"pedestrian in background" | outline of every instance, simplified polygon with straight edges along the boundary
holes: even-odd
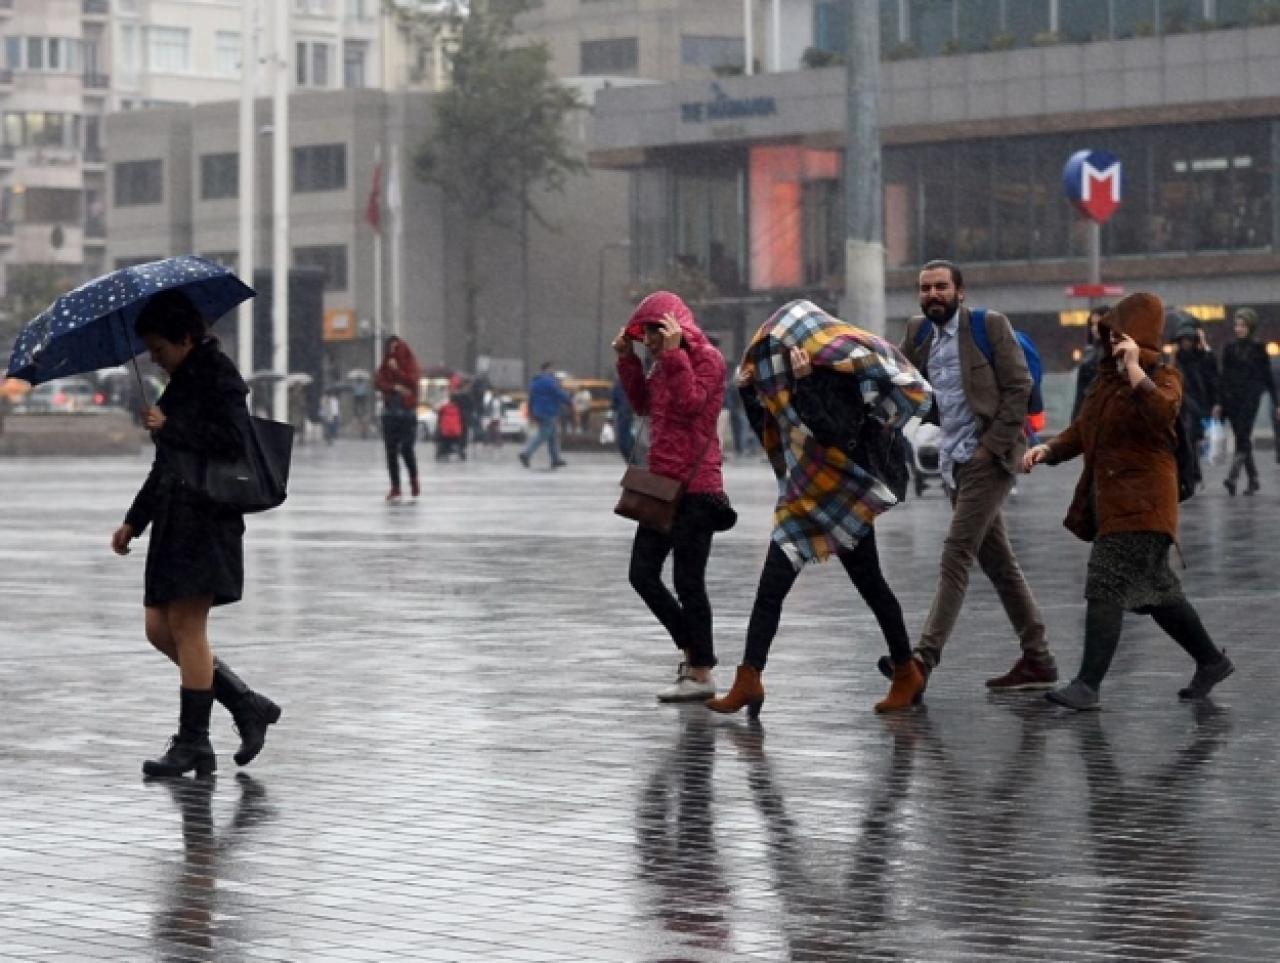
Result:
[[[1097,375],[1099,363],[1106,355],[1107,347],[1101,343],[1098,334],[1098,323],[1100,318],[1108,312],[1109,306],[1095,306],[1089,312],[1087,323],[1086,344],[1077,373],[1076,385],[1071,416],[1072,422],[1076,418],[1083,404],[1084,398]]]
[[[611,407],[614,417],[615,432],[618,449],[624,460],[630,462],[635,444],[633,411],[620,379],[615,378],[611,391]]]
[[[636,414],[649,419],[648,470],[685,483],[674,526],[669,534],[639,524],[633,543],[629,571],[629,582],[669,634],[682,655],[674,685],[657,693],[662,702],[701,701],[716,694],[712,671],[717,662],[714,649],[712,608],[705,588],[705,573],[715,531],[727,530],[737,519],[723,491],[722,454],[716,429],[727,376],[723,355],[707,340],[687,305],[676,295],[662,290],[646,296],[612,344],[617,356],[617,375]],[[653,362],[647,375],[633,345],[642,339]],[[667,557],[673,556],[674,596],[661,579]]]
[[[391,486],[385,499],[390,502],[398,501],[402,497],[399,462],[402,458],[409,476],[411,495],[416,498],[420,495],[419,475],[415,452],[417,433],[417,406],[421,367],[408,344],[395,335],[385,341],[384,357],[375,377],[375,387],[382,395],[383,409],[381,422],[388,470]]]
[[[1217,364],[1209,347],[1202,328],[1196,323],[1182,323],[1175,332],[1176,351],[1175,362],[1183,383],[1182,403],[1179,414],[1186,436],[1191,442],[1194,454],[1194,482],[1197,488],[1203,486],[1203,476],[1200,461],[1201,442],[1206,438],[1206,425],[1217,402],[1218,390],[1218,373]]]
[[[340,427],[341,415],[341,403],[339,394],[335,389],[327,391],[322,402],[322,418],[325,443],[331,446],[337,439]]]
[[[542,364],[540,373],[530,381],[528,401],[529,417],[535,427],[535,432],[525,448],[518,456],[524,467],[530,468],[532,456],[542,444],[546,443],[552,469],[565,467],[567,463],[561,458],[558,430],[558,421],[563,413],[571,411],[573,401],[561,385],[553,369],[554,365],[550,360]]]
[[[1257,313],[1251,307],[1240,307],[1234,314],[1233,327],[1235,338],[1223,351],[1219,401],[1213,416],[1220,418],[1224,415],[1230,424],[1235,442],[1235,455],[1224,485],[1230,495],[1235,496],[1239,474],[1242,468],[1246,471],[1248,482],[1243,494],[1250,497],[1260,489],[1258,470],[1253,457],[1252,436],[1260,402],[1264,393],[1269,397],[1273,413],[1280,415],[1280,401],[1265,348],[1254,337],[1258,321]]]
[[[573,409],[576,421],[576,430],[582,434],[588,434],[590,429],[590,417],[592,405],[592,396],[590,390],[584,386],[576,391],[572,398]]]
[[[1176,544],[1179,511],[1175,424],[1182,401],[1182,379],[1175,367],[1161,363],[1160,347],[1165,315],[1159,298],[1141,292],[1125,298],[1103,320],[1099,333],[1112,347],[1113,363],[1101,366],[1097,387],[1089,396],[1079,418],[1049,444],[1032,448],[1023,459],[1025,471],[1041,463],[1054,465],[1083,455],[1085,465],[1064,525],[1077,536],[1092,543],[1085,586],[1086,618],[1084,650],[1080,669],[1073,682],[1048,694],[1049,700],[1075,710],[1098,709],[1100,688],[1118,645],[1125,610],[1151,615],[1157,624],[1197,662],[1192,681],[1177,694],[1184,699],[1201,699],[1234,670],[1231,661],[1212,641],[1169,564],[1170,548]]]
[[[901,607],[880,568],[873,521],[905,496],[909,473],[897,432],[914,415],[926,412],[931,400],[931,388],[892,344],[826,314],[807,300],[786,305],[760,329],[747,349],[737,381],[746,411],[775,471],[779,490],[772,534],[751,614],[743,657],[730,692],[705,704],[713,711],[758,713],[765,697],[761,676],[780,621],[782,606],[805,564],[837,556],[855,588],[876,617],[889,649],[894,671],[890,694],[874,707],[881,712],[908,709],[924,687],[924,678],[914,659]]]
[[[216,771],[216,757],[209,738],[210,709],[215,699],[230,711],[243,741],[234,758],[244,766],[262,750],[268,726],[280,719],[280,708],[268,698],[252,691],[226,664],[212,656],[206,626],[211,608],[239,601],[243,588],[243,517],[233,509],[218,505],[186,487],[175,470],[175,448],[221,461],[242,458],[248,425],[247,386],[215,338],[207,335],[207,323],[183,294],[171,291],[154,296],[139,314],[134,328],[155,362],[171,379],[157,403],[144,409],[144,426],[149,430],[157,451],[150,473],[111,542],[116,554],[128,555],[130,542],[151,526],[144,576],[145,633],[149,642],[178,666],[180,677],[180,725],[163,756],[143,762],[143,772],[152,776],[178,776],[192,770],[202,776]]]

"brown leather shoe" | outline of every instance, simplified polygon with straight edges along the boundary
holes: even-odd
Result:
[[[1010,691],[1046,690],[1055,688],[1058,678],[1056,663],[1051,660],[1045,661],[1035,661],[1023,655],[1005,675],[986,680],[986,686],[991,690]]]
[[[748,708],[748,715],[753,718],[759,715],[765,696],[765,691],[762,683],[760,671],[748,665],[740,665],[737,669],[732,687],[723,697],[710,699],[705,702],[706,707],[715,712],[727,714],[739,712],[744,706]]]
[[[925,687],[925,677],[918,667],[917,659],[913,658],[903,665],[895,666],[890,690],[886,698],[875,704],[875,711],[881,713],[905,710],[918,703]]]

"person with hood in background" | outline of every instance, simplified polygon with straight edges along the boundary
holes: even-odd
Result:
[[[1240,307],[1234,314],[1234,340],[1223,349],[1219,400],[1214,409],[1214,417],[1221,418],[1225,415],[1231,426],[1235,444],[1235,455],[1224,485],[1230,495],[1235,496],[1238,477],[1242,468],[1246,471],[1248,482],[1243,494],[1251,496],[1260,489],[1258,472],[1253,458],[1252,435],[1260,401],[1264,393],[1269,396],[1273,412],[1280,416],[1280,403],[1265,348],[1254,339],[1258,321],[1257,313],[1251,307]]]
[[[1087,322],[1086,346],[1077,371],[1076,385],[1071,416],[1072,422],[1077,417],[1083,404],[1084,398],[1097,375],[1099,362],[1104,359],[1109,348],[1101,343],[1097,333],[1098,321],[1110,308],[1105,305],[1099,305],[1090,309]]]
[[[796,301],[785,306],[760,328],[747,350],[737,379],[745,409],[773,467],[779,488],[772,535],[749,623],[744,655],[730,692],[705,704],[713,711],[730,714],[746,706],[751,716],[759,713],[765,694],[761,678],[786,598],[805,564],[837,556],[854,586],[874,614],[887,642],[893,667],[891,693],[874,708],[881,713],[909,708],[924,688],[924,676],[915,662],[899,602],[881,572],[875,538],[874,519],[904,498],[910,474],[897,433],[910,417],[928,413],[933,390],[893,344],[828,315],[809,301]]]
[[[384,358],[375,376],[375,386],[383,397],[382,429],[391,487],[386,497],[386,501],[398,501],[401,497],[399,459],[403,458],[409,477],[412,496],[416,498],[420,493],[418,470],[414,449],[417,433],[417,407],[420,366],[408,345],[398,337],[392,336],[385,341]]]
[[[1198,489],[1204,484],[1200,459],[1200,444],[1205,437],[1205,423],[1216,404],[1218,392],[1218,377],[1217,364],[1205,338],[1203,328],[1190,316],[1185,315],[1175,332],[1174,340],[1176,345],[1175,364],[1183,379],[1183,400],[1180,412],[1184,431],[1192,445],[1194,456],[1194,483]]]
[[[1158,625],[1196,661],[1193,680],[1177,694],[1184,699],[1201,699],[1233,671],[1233,664],[1212,641],[1169,563],[1170,548],[1176,545],[1179,512],[1175,425],[1182,399],[1182,379],[1175,367],[1162,363],[1160,350],[1164,319],[1163,305],[1155,295],[1140,293],[1125,297],[1103,321],[1099,333],[1112,347],[1113,363],[1101,367],[1095,389],[1089,394],[1079,417],[1050,443],[1031,448],[1022,459],[1025,472],[1042,463],[1053,465],[1084,455],[1084,468],[1064,525],[1080,538],[1093,543],[1085,582],[1086,614],[1084,649],[1080,671],[1070,684],[1046,694],[1051,701],[1074,710],[1097,709],[1100,704],[1100,687],[1117,648],[1125,610],[1151,615]]]
[[[661,290],[645,297],[612,344],[617,356],[617,373],[633,412],[648,419],[648,470],[684,483],[684,491],[670,535],[640,524],[633,542],[629,573],[629,582],[669,634],[682,655],[675,683],[656,695],[663,702],[702,701],[716,693],[712,670],[717,663],[714,648],[712,611],[704,580],[714,532],[730,529],[737,519],[722,486],[722,453],[716,428],[727,379],[725,359],[701,331],[687,305],[675,294]],[[653,362],[647,375],[634,349],[635,341],[643,341]],[[673,556],[674,596],[661,579],[667,556]]]

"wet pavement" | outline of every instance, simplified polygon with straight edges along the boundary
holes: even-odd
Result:
[[[1209,706],[1180,705],[1174,694],[1192,672],[1186,657],[1147,620],[1131,617],[1098,714],[1066,715],[1035,694],[989,698],[981,680],[1008,667],[1017,649],[991,588],[980,575],[923,710],[883,719],[870,710],[886,687],[872,666],[884,643],[836,565],[805,573],[789,600],[769,670],[762,726],[653,702],[675,669],[674,650],[626,584],[629,526],[610,514],[621,461],[572,453],[565,471],[521,470],[511,447],[459,464],[425,463],[425,494],[417,505],[386,506],[379,450],[355,441],[299,451],[288,506],[248,521],[246,601],[216,612],[210,626],[218,653],[285,709],[251,775],[235,775],[231,721],[215,706],[216,781],[143,783],[138,764],[162,747],[177,717],[176,673],[141,639],[142,550],[118,560],[106,545],[147,465],[141,458],[0,461],[4,626],[0,657],[0,960],[597,961],[1273,961],[1280,958],[1280,777],[1277,773],[1276,543],[1280,543],[1280,471],[1268,460],[1261,497],[1227,499],[1212,468],[1209,489],[1183,508],[1189,594],[1240,668]],[[1085,547],[1059,528],[1075,472],[1069,466],[1024,479],[1009,525],[1067,673],[1079,659]],[[723,688],[731,679],[766,542],[772,486],[766,466],[747,459],[726,474],[743,522],[717,540],[710,571]],[[892,512],[880,523],[880,552],[915,632],[932,595],[947,507],[936,492]]]

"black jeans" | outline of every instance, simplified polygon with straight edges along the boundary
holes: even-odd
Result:
[[[886,581],[880,568],[873,528],[852,550],[842,551],[837,555],[855,588],[872,611],[884,635],[893,662],[898,665],[908,663],[912,654],[900,604]],[[779,624],[782,606],[799,574],[777,543],[771,543],[761,575],[749,623],[743,663],[764,671],[769,650]]]
[[[1087,604],[1086,617],[1085,646],[1078,678],[1097,691],[1107,673],[1120,640],[1124,611],[1119,605],[1090,598]],[[1212,641],[1195,610],[1186,599],[1146,610],[1164,631],[1200,666],[1212,665],[1222,658],[1223,653]]]
[[[382,427],[388,470],[393,489],[400,489],[399,458],[403,458],[411,480],[418,478],[418,469],[414,449],[417,431],[417,420],[413,412],[385,414],[382,417]]]
[[[678,518],[671,536],[643,526],[638,526],[633,544],[629,572],[630,584],[668,632],[677,648],[687,652],[689,665],[694,668],[713,668],[717,663],[714,651],[711,605],[705,587],[705,572],[711,549],[713,532],[702,526],[681,523],[682,519]],[[675,594],[668,590],[660,577],[668,555],[673,555],[673,579]]]

